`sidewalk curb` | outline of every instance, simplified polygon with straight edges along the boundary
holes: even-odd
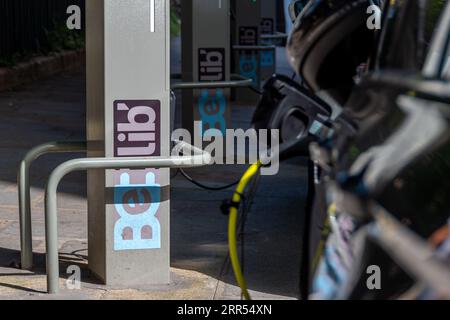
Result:
[[[85,49],[69,51],[64,51],[60,53],[54,53],[50,56],[36,57],[26,62],[20,63],[12,68],[0,68],[0,92],[10,90],[20,85],[26,84],[34,81],[46,78],[64,71],[73,69],[82,66],[85,61]]]

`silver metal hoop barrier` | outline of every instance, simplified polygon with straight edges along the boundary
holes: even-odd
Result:
[[[232,80],[228,81],[212,82],[187,82],[175,84],[174,83],[171,87],[172,90],[179,90],[200,89],[205,89],[228,88],[239,88],[252,86],[253,80],[251,79],[240,76],[241,75],[232,74],[231,76]]]
[[[86,142],[78,141],[72,142],[51,142],[40,145],[30,150],[21,162],[18,173],[18,186],[19,204],[20,226],[21,259],[21,268],[25,270],[30,270],[33,266],[32,239],[32,226],[30,196],[30,170],[32,163],[42,155],[50,153],[77,153],[87,151]]]
[[[211,164],[212,158],[210,154],[188,144],[183,142],[179,142],[174,149],[176,155],[180,150],[185,154],[190,152],[195,154],[191,156],[148,158],[92,158],[76,159],[65,162],[56,168],[51,174],[47,185],[45,199],[46,243],[47,289],[48,293],[56,295],[59,291],[59,272],[58,249],[57,216],[57,191],[60,181],[69,173],[76,171],[82,171],[90,169],[123,169],[146,168],[179,168],[198,167]]]

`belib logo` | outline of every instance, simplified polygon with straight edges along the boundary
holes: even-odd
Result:
[[[160,143],[160,110],[161,106],[160,101],[154,100],[125,100],[114,102],[114,121],[115,125],[114,132],[114,157],[132,157],[161,156]]]

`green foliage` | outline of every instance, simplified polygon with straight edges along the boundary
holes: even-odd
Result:
[[[170,28],[171,36],[174,37],[179,36],[181,31],[181,22],[179,17],[176,11],[175,10],[171,10],[170,15]]]
[[[45,30],[46,38],[46,43],[44,46],[40,46],[35,52],[17,52],[9,56],[0,56],[0,67],[12,67],[23,61],[28,60],[34,56],[51,54],[53,52],[60,52],[66,50],[75,50],[83,48],[85,44],[84,38],[81,32],[68,29],[65,23],[58,24],[54,23],[55,26],[53,30]]]
[[[12,67],[16,65],[20,62],[25,60],[31,56],[30,54],[20,53],[19,53],[12,54],[14,55],[4,57],[0,57],[0,67]]]
[[[65,24],[59,24],[55,26],[54,30],[50,31],[46,30],[47,39],[49,47],[50,52],[59,52],[65,50],[74,50],[79,49],[84,47],[84,39],[81,34],[77,31],[69,30]]]
[[[11,60],[11,58],[4,57],[0,57],[0,67],[10,67],[14,65],[14,64]]]

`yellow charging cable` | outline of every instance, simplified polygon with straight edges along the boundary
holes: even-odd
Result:
[[[229,248],[230,258],[232,266],[235,276],[237,282],[242,291],[243,295],[246,300],[251,300],[251,299],[239,260],[237,244],[237,230],[238,212],[239,206],[242,200],[242,195],[244,194],[245,190],[249,183],[252,179],[259,171],[263,164],[259,161],[249,168],[242,177],[237,187],[232,200],[233,204],[230,209],[229,216],[228,236],[229,242]]]

